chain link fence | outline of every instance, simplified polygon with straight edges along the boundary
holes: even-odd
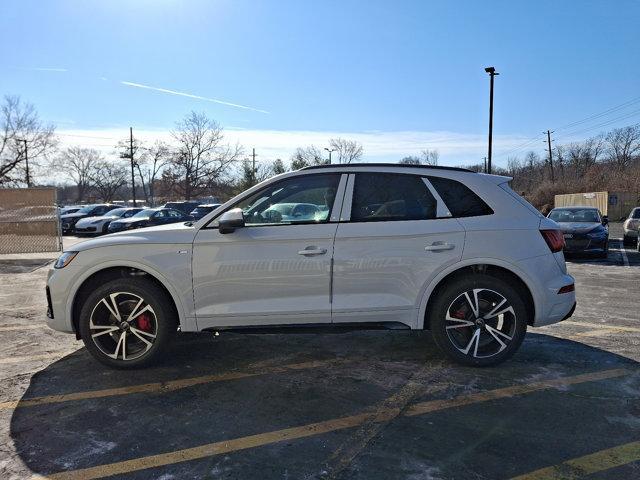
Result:
[[[60,251],[62,247],[58,210],[56,206],[56,188],[23,188],[21,189],[0,189],[0,254],[52,252]]]

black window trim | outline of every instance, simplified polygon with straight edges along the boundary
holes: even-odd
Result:
[[[404,172],[386,172],[354,171],[349,173],[354,175],[351,184],[351,191],[345,194],[345,202],[347,199],[347,195],[349,195],[351,204],[349,207],[349,220],[340,218],[340,223],[369,223],[392,222],[408,222],[431,221],[436,220],[451,219],[456,218],[452,215],[446,216],[438,216],[439,206],[441,200],[445,210],[449,211],[448,207],[435,188],[429,180],[428,176],[424,174],[420,174]],[[355,187],[355,181],[357,174],[374,173],[384,175],[395,175],[410,176],[420,178],[423,182],[424,186],[427,190],[434,198],[436,202],[436,217],[432,218],[418,219],[391,219],[369,220],[353,220],[352,215]],[[435,196],[433,192],[437,194]]]
[[[280,183],[296,178],[327,176],[338,176],[338,185],[336,191],[336,195],[334,199],[334,203],[329,211],[329,215],[326,221],[304,221],[293,223],[254,224],[247,225],[243,228],[280,227],[306,225],[319,225],[339,223],[339,218],[336,222],[331,220],[331,214],[338,200],[344,203],[344,194],[340,200],[340,187],[344,173],[342,172],[329,172],[315,173],[311,174],[293,175],[269,184],[249,194],[244,195],[230,206],[222,211],[203,226],[200,230],[218,230],[218,226],[210,225],[228,211],[236,207],[241,202],[250,196]]]

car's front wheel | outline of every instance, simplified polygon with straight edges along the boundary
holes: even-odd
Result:
[[[522,293],[502,279],[488,275],[478,274],[450,283],[438,292],[434,303],[430,310],[430,327],[434,339],[439,348],[451,359],[462,364],[474,366],[489,366],[503,362],[514,354],[524,339],[528,322],[529,313],[522,299]]]
[[[165,292],[152,282],[140,277],[119,279],[108,282],[94,290],[85,300],[82,306],[79,321],[79,331],[85,345],[94,358],[106,365],[117,368],[134,368],[148,365],[158,359],[171,336],[176,330],[177,323],[174,311]]]

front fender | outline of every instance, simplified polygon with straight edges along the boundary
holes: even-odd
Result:
[[[106,269],[116,267],[129,267],[138,269],[152,276],[164,286],[170,294],[177,310],[180,324],[183,331],[197,331],[196,318],[186,315],[185,304],[189,299],[185,297],[184,292],[182,295],[169,279],[150,264],[141,261],[121,260],[112,260],[98,263],[83,271],[76,278],[70,290],[70,294],[68,295],[65,310],[68,319],[72,319],[73,309],[73,305],[78,292],[83,283],[92,275]],[[191,306],[193,301],[191,295]],[[188,289],[191,291],[191,284]]]

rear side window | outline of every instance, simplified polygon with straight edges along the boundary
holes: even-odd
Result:
[[[421,178],[413,175],[376,173],[358,173],[355,178],[355,182],[351,214],[351,221],[367,222],[372,221],[394,221],[435,219],[437,210],[435,199]]]
[[[477,195],[465,185],[457,181],[445,178],[428,176],[428,179],[447,206],[453,217],[467,217],[489,215],[494,213],[492,209]]]

